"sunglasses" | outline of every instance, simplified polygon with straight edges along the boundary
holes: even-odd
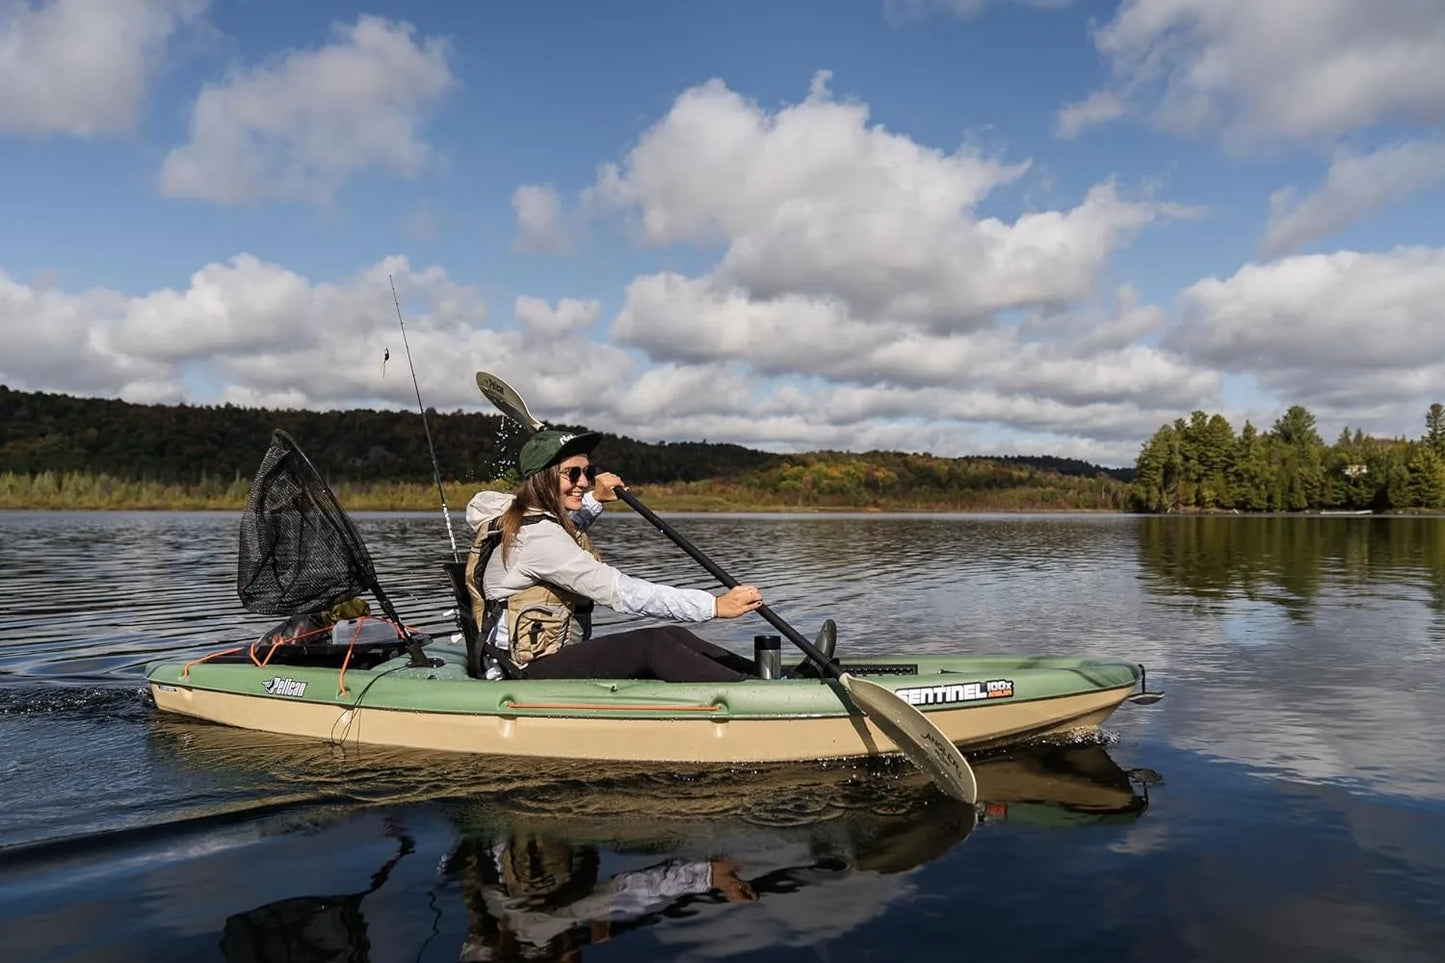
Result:
[[[569,485],[576,485],[580,477],[584,475],[589,483],[594,482],[597,472],[597,467],[590,465],[586,466],[573,466],[566,468],[560,470],[561,476],[567,479]]]

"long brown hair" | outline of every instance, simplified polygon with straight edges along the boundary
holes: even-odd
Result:
[[[502,558],[504,566],[526,514],[540,510],[555,517],[571,538],[577,539],[578,531],[565,506],[560,488],[560,466],[553,464],[537,472],[525,481],[517,492],[514,500],[501,517],[500,522]]]

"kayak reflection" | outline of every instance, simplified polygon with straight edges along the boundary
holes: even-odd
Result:
[[[947,799],[909,772],[894,779],[831,772],[769,783],[780,774],[751,773],[740,780],[752,797],[728,816],[704,811],[726,797],[722,779],[702,791],[695,782],[638,781],[626,793],[608,792],[604,806],[594,797],[571,811],[529,794],[477,803],[458,811],[463,836],[447,866],[447,876],[461,888],[470,920],[461,960],[580,960],[583,947],[618,938],[634,929],[687,920],[690,942],[710,942],[701,933],[716,920],[717,937],[739,953],[750,938],[759,945],[806,944],[843,934],[917,892],[911,872],[944,855],[973,832],[979,820],[1057,827],[1136,818],[1147,808],[1147,785],[1159,778],[1150,770],[1123,771],[1101,747],[1036,747],[976,763],[981,799],[975,808]],[[745,930],[721,919],[731,904],[759,902]],[[627,866],[611,874],[600,871],[604,858]]]
[[[845,934],[928,890],[916,871],[946,855],[982,823],[1053,827],[1138,818],[1147,808],[1147,784],[1158,777],[1146,770],[1123,771],[1100,746],[1053,746],[976,759],[981,801],[973,807],[949,799],[907,766],[778,767],[740,771],[613,771],[580,775],[571,767],[519,769],[476,771],[465,796],[456,796],[457,760],[446,759],[447,779],[402,767],[383,779],[398,795],[368,786],[369,803],[415,802],[417,788],[450,783],[454,795],[429,797],[456,829],[456,840],[440,866],[439,890],[461,895],[446,913],[464,910],[466,923],[442,927],[442,940],[459,939],[460,960],[581,959],[586,948],[646,927],[657,944],[723,941],[736,953],[772,945],[801,945]],[[398,829],[398,849],[365,887],[350,895],[291,898],[235,915],[227,921],[221,946],[228,960],[366,960],[373,951],[364,912],[366,900],[384,886],[392,867],[412,850],[410,840]],[[235,732],[203,726],[202,739]],[[747,906],[746,928],[730,914]],[[372,772],[388,772],[373,756]]]
[[[470,923],[460,955],[461,960],[546,959],[577,959],[582,945],[603,942],[631,928],[680,913],[690,902],[703,901],[754,902],[769,889],[762,879],[751,883],[740,878],[741,865],[727,857],[672,858],[600,878],[600,848],[540,833],[521,831],[496,841],[483,836],[465,837],[448,863],[448,873],[460,884]]]

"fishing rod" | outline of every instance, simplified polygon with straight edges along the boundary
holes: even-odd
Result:
[[[388,280],[390,285],[409,366],[434,471],[434,478],[438,491],[454,562],[461,562],[453,531],[440,473],[439,466],[432,438],[427,421],[411,356],[404,323],[392,276],[388,273]]]

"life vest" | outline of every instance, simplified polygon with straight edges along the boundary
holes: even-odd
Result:
[[[494,658],[507,657],[516,667],[524,667],[536,658],[553,654],[564,646],[590,638],[593,600],[546,583],[538,583],[501,600],[487,600],[482,588],[485,567],[501,542],[500,514],[487,520],[478,530],[467,560],[465,581],[470,599],[473,619],[483,640],[488,639],[499,618],[506,618],[510,653],[491,652]],[[530,514],[523,519],[522,526],[541,523],[562,524],[547,514]],[[595,557],[600,557],[586,533],[577,532],[577,544]]]

